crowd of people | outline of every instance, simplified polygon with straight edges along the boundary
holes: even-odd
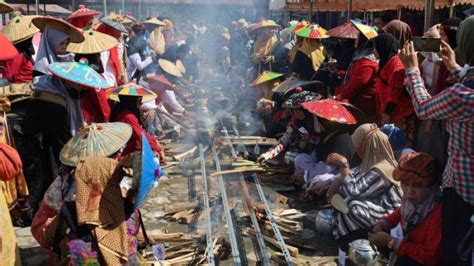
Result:
[[[262,18],[253,23],[241,19],[221,25],[177,21],[167,17],[151,17],[141,22],[130,15],[109,14],[100,18],[100,12],[82,6],[65,20],[56,17],[23,15],[5,3],[0,3],[2,12],[9,13],[10,21],[2,28],[0,56],[0,176],[1,182],[0,203],[2,235],[1,257],[8,266],[19,260],[12,226],[31,227],[32,234],[41,246],[49,250],[51,263],[130,265],[144,264],[137,238],[142,223],[137,202],[137,189],[128,173],[145,150],[150,150],[155,165],[154,182],[160,177],[160,165],[166,165],[166,154],[157,139],[170,132],[175,141],[184,126],[179,117],[198,120],[188,110],[190,88],[209,83],[210,75],[218,73],[222,83],[231,84],[227,96],[236,112],[245,109],[253,114],[257,125],[252,133],[278,139],[278,144],[263,153],[255,151],[258,163],[281,159],[294,170],[288,181],[302,192],[299,201],[333,205],[332,234],[342,252],[348,252],[349,243],[357,239],[368,239],[371,244],[392,253],[391,265],[472,265],[474,209],[474,16],[448,19],[430,28],[423,36],[440,40],[440,52],[414,51],[412,28],[407,23],[384,16],[378,17],[373,24],[362,20],[352,20],[328,31],[320,25],[304,21],[291,21],[283,27],[272,20]],[[389,231],[399,226],[403,236],[392,236]]]

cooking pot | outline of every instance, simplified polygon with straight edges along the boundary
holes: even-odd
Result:
[[[316,225],[316,229],[320,234],[327,235],[331,235],[332,231],[332,227],[333,211],[332,209],[326,209],[319,211],[316,217],[316,222],[315,220]]]

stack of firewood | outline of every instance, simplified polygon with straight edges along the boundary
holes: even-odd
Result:
[[[170,237],[156,236],[161,240],[168,242],[166,243],[177,242],[181,242],[180,244],[174,245],[170,245],[165,248],[164,259],[165,260],[159,261],[154,260],[152,252],[147,252],[145,255],[148,264],[157,265],[169,265],[200,264],[206,263],[207,259],[207,248],[204,235],[190,235],[186,236],[185,234],[168,234]],[[231,249],[229,244],[222,235],[213,239],[213,249],[214,259],[217,261],[227,259],[231,253]],[[182,243],[183,238],[188,240],[186,242]]]
[[[303,226],[300,220],[304,215],[304,214],[294,209],[275,209],[272,213],[278,228],[283,237],[288,250],[293,257],[298,257],[300,248],[316,251],[315,247],[304,242],[301,236],[303,232]],[[262,232],[264,240],[277,248],[281,247],[275,238],[271,223],[267,216],[265,209],[258,205],[254,210]],[[249,228],[246,232],[250,235],[255,236],[256,232],[254,228]]]

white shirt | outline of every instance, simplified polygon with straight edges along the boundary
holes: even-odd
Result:
[[[152,58],[151,57],[147,57],[144,61],[142,61],[140,56],[138,53],[134,53],[136,54],[130,55],[127,59],[127,72],[128,78],[130,81],[137,70],[139,70],[140,71],[144,69],[153,62]]]

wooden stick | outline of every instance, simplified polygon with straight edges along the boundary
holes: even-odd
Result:
[[[187,151],[178,155],[173,156],[173,158],[174,160],[179,161],[181,159],[193,154],[197,149],[197,146],[194,146],[194,147]]]
[[[262,235],[263,239],[272,245],[279,249],[281,249],[279,242],[272,238],[265,235]],[[285,243],[286,246],[291,256],[296,257],[300,256],[299,255],[299,249],[295,247],[289,245]],[[246,231],[250,234],[254,236],[256,235],[255,229],[251,228],[250,228]]]
[[[177,203],[166,205],[164,206],[164,210],[167,216],[181,211],[192,209],[194,209],[198,207],[199,203],[198,201],[192,201],[194,202],[189,202]]]
[[[266,170],[262,168],[240,168],[238,169],[228,170],[217,172],[210,174],[211,178],[212,177],[223,175],[226,175],[242,173],[249,172],[265,172]]]
[[[155,235],[151,234],[148,234],[148,237],[152,240],[158,243],[165,242],[174,242],[178,243],[187,242],[193,241],[201,239],[206,235],[204,234],[193,234],[175,233],[172,233],[168,234],[159,234]],[[140,235],[137,235],[138,240],[140,241],[140,238],[144,238]]]

